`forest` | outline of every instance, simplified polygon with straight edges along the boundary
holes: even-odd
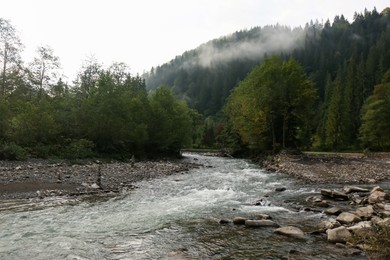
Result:
[[[198,114],[184,102],[177,99],[169,88],[161,86],[151,93],[147,92],[144,80],[140,77],[131,75],[126,65],[122,63],[114,63],[109,68],[105,68],[93,59],[86,61],[72,85],[65,84],[58,74],[59,60],[50,47],[46,46],[39,47],[33,61],[25,65],[19,56],[23,46],[10,21],[0,19],[0,56],[2,64],[0,83],[0,159],[21,160],[29,157],[38,158],[57,158],[78,159],[94,157],[105,157],[119,159],[135,157],[168,156],[177,156],[184,145],[191,145],[193,120]]]
[[[384,151],[390,149],[389,71],[390,65],[390,8],[386,9],[379,13],[376,9],[355,14],[352,22],[347,21],[343,15],[336,16],[331,24],[329,20],[323,23],[310,21],[304,28],[292,28],[280,25],[260,27],[236,32],[232,34],[209,42],[192,51],[188,51],[165,64],[152,69],[145,77],[147,89],[153,89],[160,84],[168,85],[175,94],[201,113],[205,119],[203,139],[200,145],[220,147],[229,147],[238,150],[245,148],[258,150],[288,148],[314,150],[348,151],[375,150]],[[308,103],[311,107],[307,107],[301,116],[284,106],[282,94],[291,89],[298,97],[305,94],[295,86],[282,82],[292,76],[274,68],[275,61],[280,67],[292,63],[298,73],[303,73],[312,86]],[[263,99],[268,99],[269,104],[274,103],[276,107],[259,109]],[[273,84],[268,82],[270,76],[263,72],[274,69]],[[255,88],[247,86],[251,80],[257,80]],[[280,121],[269,125],[272,120]],[[290,103],[296,100],[290,99]]]
[[[260,27],[244,30],[213,40],[183,54],[141,76],[130,75],[127,65],[117,62],[105,68],[95,60],[86,60],[72,84],[64,83],[59,74],[60,60],[49,46],[38,47],[34,60],[27,63],[20,58],[24,46],[11,22],[0,18],[0,159],[24,159],[29,157],[78,159],[101,156],[119,158],[178,155],[183,147],[204,148],[229,148],[236,152],[248,150],[253,152],[276,151],[283,149],[292,149],[346,151],[367,150],[389,151],[390,144],[390,8],[379,13],[375,10],[356,13],[352,22],[347,21],[343,15],[335,17],[333,21],[307,23],[305,27],[293,28],[279,25]]]

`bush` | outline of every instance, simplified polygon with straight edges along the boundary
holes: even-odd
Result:
[[[26,160],[27,158],[27,154],[26,150],[22,147],[12,142],[13,143],[5,143],[1,145],[0,146],[0,159],[3,160]]]
[[[352,244],[360,244],[364,245],[364,249],[368,252],[369,259],[382,260],[386,259],[390,259],[390,223],[386,223],[388,224],[376,225],[374,227],[363,234],[359,235],[354,235],[351,239]]]
[[[94,156],[95,155],[94,151],[95,145],[92,141],[84,139],[79,139],[77,140],[71,140],[68,145],[64,147],[62,153],[62,157],[69,159],[81,159],[90,158]]]

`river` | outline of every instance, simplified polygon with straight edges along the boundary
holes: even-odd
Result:
[[[291,210],[291,205],[315,193],[315,187],[298,185],[293,179],[276,173],[268,173],[246,160],[212,157],[194,154],[185,154],[186,160],[204,165],[185,173],[137,183],[138,189],[119,195],[101,198],[49,198],[41,200],[0,201],[0,259],[280,259],[298,252],[300,259],[349,259],[342,254],[343,250],[329,244],[323,236],[308,235],[307,240],[298,240],[274,234],[272,228],[253,229],[231,224],[222,225],[218,223],[221,218],[231,219],[236,216],[252,218],[261,213],[268,214],[280,225],[296,225],[308,233],[324,216],[320,213]],[[277,187],[287,187],[285,192],[274,192]],[[258,200],[262,200],[261,205],[255,205]]]

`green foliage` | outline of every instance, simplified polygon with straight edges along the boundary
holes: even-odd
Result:
[[[390,73],[390,68],[385,76],[382,84],[375,86],[373,95],[368,98],[365,103],[362,110],[362,125],[360,129],[360,138],[364,146],[371,149],[378,150],[383,150],[390,149],[390,82],[387,78]]]
[[[250,148],[263,150],[266,149],[293,148],[300,144],[302,138],[301,131],[308,123],[308,118],[310,110],[315,98],[315,92],[311,83],[307,78],[300,65],[294,60],[283,61],[279,58],[274,57],[266,60],[262,65],[255,68],[244,81],[240,83],[230,96],[226,108],[226,112],[231,121],[234,130],[240,134],[242,143],[247,144]]]
[[[382,224],[380,225],[376,225],[371,229],[366,232],[363,232],[358,235],[354,235],[349,239],[352,244],[363,245],[365,250],[368,254],[369,259],[378,260],[390,259],[390,224]]]
[[[84,139],[80,139],[78,140],[71,140],[61,151],[61,157],[68,159],[81,159],[90,158],[94,156],[95,155],[94,151],[95,145],[92,141]]]
[[[149,134],[150,138],[149,141],[150,149],[160,153],[176,154],[179,152],[180,148],[191,143],[192,134],[191,130],[193,122],[191,116],[191,112],[186,103],[176,100],[171,90],[166,87],[161,86],[150,96],[151,115],[151,119],[149,127]]]
[[[23,160],[27,159],[27,154],[26,150],[22,147],[12,142],[10,143],[6,143],[0,144],[0,159],[3,160]]]

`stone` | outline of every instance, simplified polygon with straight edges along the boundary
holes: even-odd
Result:
[[[238,225],[245,225],[245,222],[247,219],[243,217],[237,217],[233,218],[233,224]]]
[[[246,220],[245,222],[245,226],[250,227],[281,227],[278,224],[270,220]]]
[[[257,214],[255,217],[255,219],[260,220],[271,220],[272,218],[272,217],[266,214]]]
[[[90,188],[95,189],[100,189],[100,186],[95,183],[93,183],[90,187]]]
[[[328,208],[330,206],[329,204],[326,200],[322,200],[320,201],[316,201],[314,202],[315,206],[324,208]]]
[[[324,211],[325,214],[330,215],[336,215],[336,216],[340,214],[343,211],[340,208],[336,207],[332,207],[327,209]]]
[[[325,197],[331,198],[337,200],[349,200],[349,198],[347,194],[337,191],[333,190],[323,189],[321,191],[321,195]]]
[[[356,192],[369,192],[369,190],[367,189],[354,186],[345,186],[343,189],[343,191],[347,194],[348,194]]]
[[[231,220],[227,219],[220,219],[219,222],[219,224],[227,224],[231,223]]]
[[[351,224],[356,223],[361,221],[361,218],[354,214],[349,212],[343,212],[335,219],[342,224],[350,225]]]
[[[371,204],[378,203],[380,203],[386,200],[387,196],[388,195],[384,192],[377,190],[371,193],[368,198],[368,202]]]
[[[305,237],[305,233],[300,229],[296,227],[292,226],[285,226],[287,227],[282,227],[275,230],[274,229],[274,233],[286,236],[300,239],[304,239]]]
[[[365,207],[361,207],[356,210],[355,213],[357,216],[363,219],[371,219],[374,213],[374,210],[372,205],[369,205]]]
[[[383,189],[379,186],[377,186],[373,188],[370,193],[373,193],[377,191],[382,191],[383,193]]]
[[[367,230],[372,228],[372,225],[370,221],[361,221],[363,222],[359,222],[359,223],[347,228],[347,230],[353,233],[358,235],[360,234],[364,234]]]
[[[286,188],[284,187],[278,187],[280,188],[276,188],[275,191],[278,192],[282,192],[286,190]]]
[[[341,226],[341,225],[336,219],[330,218],[330,219],[320,222],[320,224],[318,226],[320,232],[325,232],[329,229],[331,229],[336,228]]]
[[[327,230],[327,240],[332,243],[346,243],[346,241],[351,235],[350,231],[348,231],[346,227],[342,226],[340,226],[340,227],[332,229]]]

